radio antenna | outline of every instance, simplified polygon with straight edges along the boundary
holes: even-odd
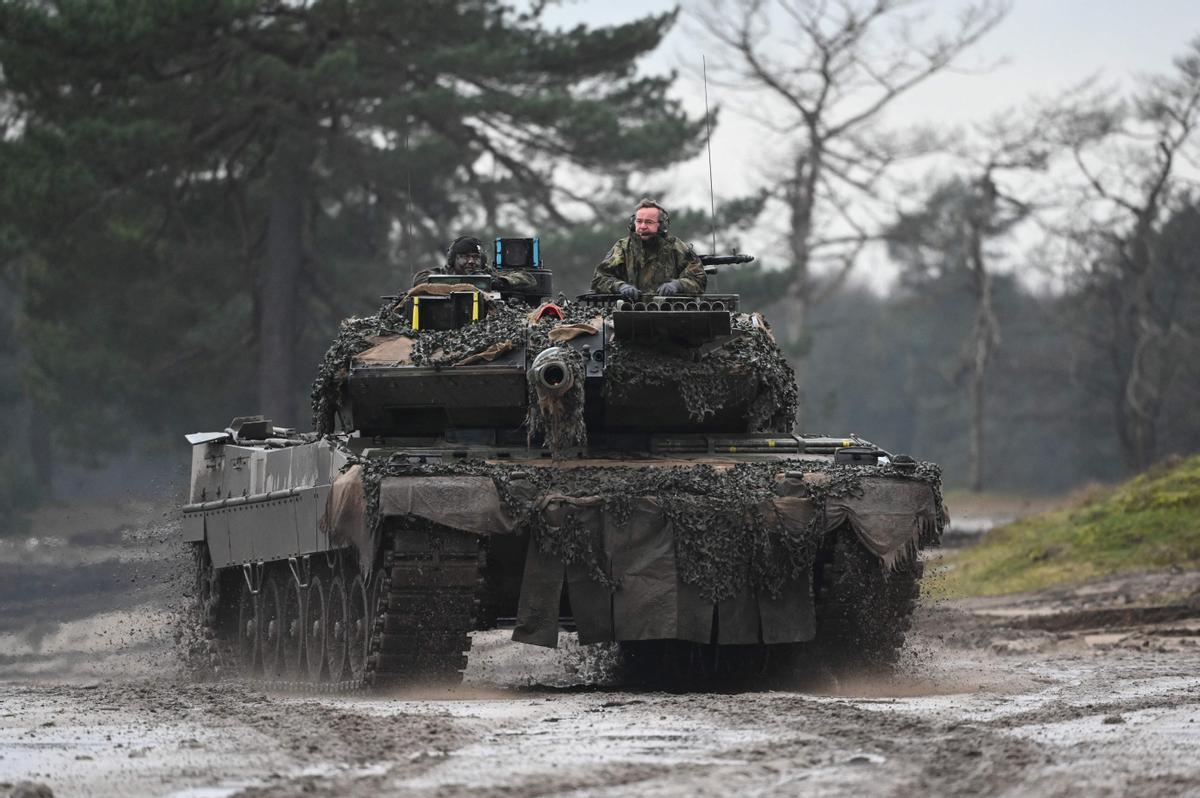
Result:
[[[708,161],[708,169],[710,185],[710,220],[712,247],[712,253],[716,255],[715,224],[716,220],[715,213],[715,194],[713,184],[713,176],[711,142],[711,128],[707,84],[706,58],[702,54],[702,69],[704,88],[706,130]]]
[[[411,286],[415,277],[415,267],[413,258],[412,237],[412,198],[411,175],[411,155],[409,147],[409,139],[411,123],[411,118],[405,128],[404,146],[405,156],[406,198],[405,225],[405,242],[407,253],[407,259],[409,263],[409,276],[408,285]]]

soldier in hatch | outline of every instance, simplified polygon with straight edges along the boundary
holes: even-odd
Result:
[[[522,270],[499,271],[488,266],[486,254],[480,241],[474,237],[462,236],[453,241],[448,248],[446,263],[442,266],[417,272],[414,278],[413,285],[424,283],[431,274],[488,274],[492,277],[491,289],[505,291],[512,290],[537,289],[537,281],[533,276]]]
[[[630,235],[616,242],[605,259],[596,269],[591,285],[592,290],[597,293],[619,294],[628,299],[634,299],[641,293],[651,293],[661,296],[672,296],[678,294],[698,295],[705,291],[706,277],[701,260],[689,245],[668,234],[669,212],[652,199],[642,199],[636,208],[629,225]]]

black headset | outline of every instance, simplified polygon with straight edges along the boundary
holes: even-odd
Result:
[[[629,220],[628,228],[631,233],[636,232],[635,224],[636,218],[636,212],[647,207],[653,207],[659,210],[659,226],[658,235],[666,237],[669,230],[669,214],[668,210],[653,200],[649,200],[650,204],[641,206],[630,215]]]

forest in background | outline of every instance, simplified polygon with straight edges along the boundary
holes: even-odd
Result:
[[[0,0],[0,409],[11,423],[0,447],[0,512],[7,516],[54,496],[55,475],[70,464],[100,465],[127,452],[159,464],[186,460],[181,436],[254,411],[308,429],[308,388],[325,347],[344,316],[371,313],[458,235],[538,235],[559,291],[578,294],[643,194],[672,200],[660,170],[701,153],[706,125],[671,97],[674,75],[645,76],[636,65],[658,46],[677,14],[593,29],[547,30],[540,9],[485,0],[412,4],[345,0],[290,4],[249,0],[76,1]],[[793,5],[789,48],[765,47],[775,27],[763,2],[706,5],[714,84],[761,91],[783,107],[782,132],[793,153],[754,194],[717,203],[716,249],[752,251],[759,262],[721,274],[718,290],[743,294],[742,307],[763,309],[802,381],[801,431],[860,435],[890,450],[940,462],[952,487],[1050,492],[1137,472],[1168,455],[1200,449],[1200,192],[1195,191],[1200,110],[1200,40],[1177,58],[1175,71],[1146,79],[1125,97],[1087,86],[965,131],[894,131],[885,125],[888,105],[950,66],[1004,17],[1003,2],[969,4],[947,29],[895,25],[914,5],[902,0]],[[671,232],[711,250],[708,209],[674,207]],[[884,293],[855,276],[870,251],[885,251],[900,275]],[[900,165],[935,154],[950,164],[917,180]],[[784,234],[764,237],[762,219],[774,219]]]

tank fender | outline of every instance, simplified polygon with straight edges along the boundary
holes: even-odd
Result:
[[[503,506],[492,478],[466,475],[440,476],[386,477],[380,481],[378,511],[380,521],[390,517],[423,519],[450,528],[481,535],[513,533],[515,523]],[[334,480],[321,526],[329,533],[332,544],[357,547],[365,575],[372,569],[378,541],[378,530],[369,528],[362,466],[354,465]]]
[[[939,515],[937,498],[929,484],[920,481],[879,478],[863,478],[860,496],[828,499],[826,506],[826,529],[832,529],[847,521],[865,547],[877,556],[889,571],[913,556],[923,542],[938,542],[945,517]]]
[[[381,517],[417,517],[451,528],[483,535],[512,533],[516,524],[504,507],[493,479],[486,476],[456,475],[438,476],[388,477],[383,479],[380,486],[379,511]]]

